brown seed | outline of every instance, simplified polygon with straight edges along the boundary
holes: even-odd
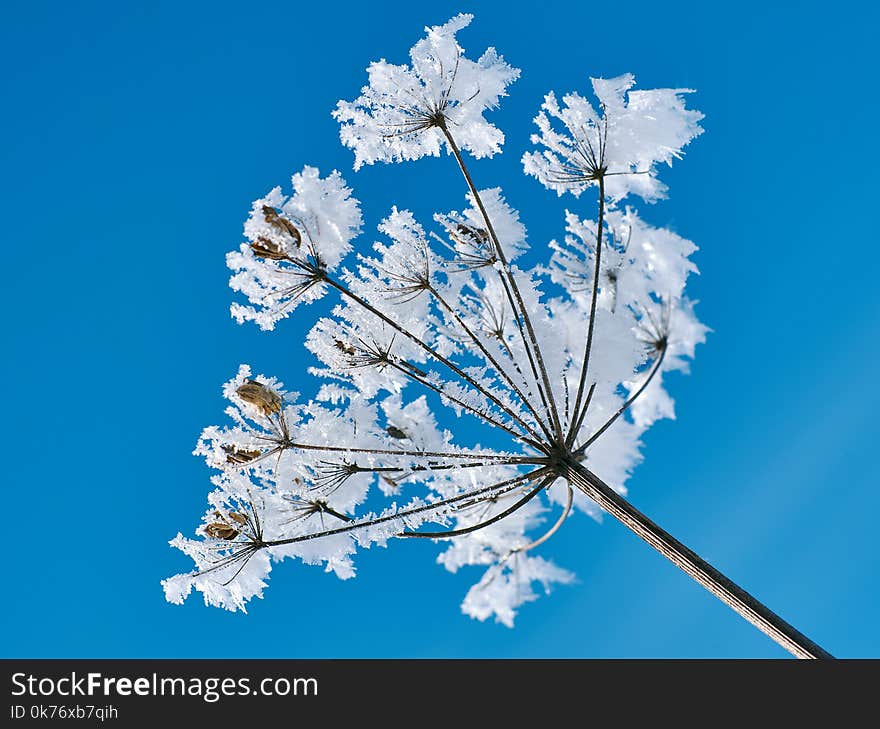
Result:
[[[407,433],[403,430],[393,425],[389,425],[386,427],[386,431],[389,436],[396,439],[407,439],[408,437]]]
[[[356,350],[352,346],[347,344],[341,340],[335,338],[334,342],[334,346],[341,351],[349,355],[354,355]]]
[[[275,260],[290,260],[290,256],[285,251],[283,247],[267,238],[261,235],[257,240],[251,243],[250,247],[255,256],[266,259]]]
[[[230,445],[223,445],[222,448],[226,455],[226,459],[227,463],[235,465],[242,465],[251,462],[262,455],[262,451],[258,450],[249,450]]]
[[[280,412],[282,402],[281,398],[277,393],[256,380],[249,379],[236,390],[239,397],[246,402],[254,406],[266,416]]]
[[[241,514],[237,512],[231,511],[228,515],[231,519],[240,525],[243,526],[247,524],[247,518]]]
[[[450,231],[450,233],[455,240],[460,243],[486,243],[489,239],[489,234],[485,229],[460,223],[455,226],[455,232]]]
[[[381,480],[387,484],[392,490],[396,490],[400,488],[400,485],[398,481],[390,477],[385,475],[381,475]]]
[[[238,536],[239,532],[230,525],[224,522],[213,522],[206,525],[205,530],[206,534],[210,537],[229,541],[234,539]]]
[[[291,236],[297,248],[299,248],[302,240],[300,232],[296,226],[290,221],[281,215],[271,206],[263,206],[262,211],[267,222],[278,230]]]

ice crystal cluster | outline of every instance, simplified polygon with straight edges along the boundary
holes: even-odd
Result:
[[[554,583],[571,582],[572,574],[535,552],[576,510],[598,518],[596,505],[568,479],[572,468],[589,469],[623,494],[626,480],[640,459],[640,436],[657,419],[674,417],[673,402],[663,385],[665,372],[685,369],[706,332],[684,292],[696,247],[689,240],[645,222],[632,206],[636,199],[653,202],[667,193],[658,175],[700,131],[701,114],[686,107],[687,89],[636,90],[633,75],[593,80],[585,93],[546,94],[523,164],[525,173],[560,196],[570,192],[580,211],[564,213],[564,235],[530,252],[525,226],[499,186],[479,188],[467,168],[466,156],[489,157],[501,152],[504,136],[489,118],[519,73],[493,47],[471,61],[456,36],[473,18],[460,14],[443,25],[428,28],[403,66],[381,60],[368,66],[368,81],[354,101],[340,101],[333,115],[340,124],[341,142],[354,151],[354,166],[443,155],[462,172],[463,210],[439,211],[428,221],[393,206],[379,226],[378,243],[354,246],[363,229],[359,204],[342,175],[307,166],[293,176],[290,190],[277,187],[253,203],[240,248],[228,254],[232,288],[242,299],[231,306],[234,318],[272,331],[304,305],[326,296],[336,297],[329,315],[317,318],[306,340],[323,384],[308,398],[244,364],[224,387],[227,421],[205,429],[195,450],[216,471],[205,514],[193,537],[179,535],[170,542],[194,560],[195,570],[163,581],[167,600],[180,604],[195,587],[209,604],[239,611],[263,592],[273,563],[293,557],[346,578],[354,576],[356,550],[412,538],[433,539],[442,548],[437,561],[450,571],[478,565],[482,573],[461,604],[466,615],[512,625],[517,609]],[[459,441],[448,427],[458,419],[484,430],[492,448]]]

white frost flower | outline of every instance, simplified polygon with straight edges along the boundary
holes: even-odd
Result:
[[[231,308],[232,315],[240,322],[253,319],[264,330],[272,330],[278,320],[287,316],[300,303],[314,301],[325,294],[324,272],[333,270],[350,250],[352,239],[359,233],[362,220],[359,204],[337,171],[322,179],[317,168],[306,166],[292,177],[293,195],[287,198],[278,186],[253,204],[251,214],[244,227],[245,241],[238,250],[227,254],[227,266],[235,272],[230,281],[231,288],[244,294],[250,302],[251,306],[234,303]]]
[[[542,585],[545,592],[550,593],[550,585],[554,583],[567,584],[573,582],[575,578],[573,574],[539,557],[529,557],[515,553],[502,564],[492,564],[481,580],[469,590],[462,604],[462,612],[478,620],[483,621],[494,615],[497,621],[508,627],[513,627],[517,608],[526,603],[536,600],[538,596],[532,589],[532,585],[536,582]]]
[[[340,136],[343,144],[355,151],[355,169],[377,161],[392,162],[417,159],[426,155],[439,156],[441,148],[450,141],[443,130],[453,131],[457,146],[478,158],[491,156],[500,151],[505,135],[484,119],[484,112],[497,106],[500,97],[506,95],[506,87],[518,77],[520,71],[508,65],[491,47],[476,61],[468,60],[456,38],[456,33],[470,24],[473,15],[459,14],[443,25],[426,28],[427,35],[410,50],[411,66],[390,64],[383,59],[368,66],[369,84],[362,89],[362,95],[352,102],[340,101],[333,115],[341,124]]]
[[[540,133],[532,135],[532,143],[544,146],[542,151],[528,152],[523,156],[524,171],[560,195],[568,191],[577,196],[601,180],[606,194],[612,200],[619,200],[632,192],[650,202],[665,196],[666,187],[656,177],[656,164],[662,161],[671,165],[673,159],[680,157],[682,148],[703,131],[698,122],[704,117],[700,112],[686,109],[683,95],[691,89],[632,90],[636,80],[631,73],[611,79],[592,78],[592,86],[599,103],[598,112],[589,101],[575,92],[564,95],[562,107],[552,92],[547,94],[535,121]],[[554,118],[564,126],[563,132],[553,128]]]

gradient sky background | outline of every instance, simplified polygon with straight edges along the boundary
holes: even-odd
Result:
[[[671,382],[679,419],[660,423],[646,435],[645,460],[628,485],[635,504],[830,651],[841,656],[880,656],[877,460],[880,338],[877,242],[877,10],[868,3],[657,3],[545,2],[526,16],[511,2],[404,4],[380,12],[376,3],[5,2],[0,12],[2,228],[4,515],[0,653],[7,657],[784,657],[785,653],[620,526],[574,517],[543,552],[578,574],[579,582],[523,608],[515,630],[464,618],[458,604],[479,570],[450,575],[433,563],[438,547],[416,540],[360,554],[358,579],[347,582],[292,561],[276,567],[265,600],[255,600],[247,616],[204,607],[197,595],[184,608],[165,604],[158,580],[190,566],[166,541],[180,529],[190,533],[204,507],[209,471],[190,453],[201,427],[223,419],[220,386],[244,360],[310,394],[318,384],[304,373],[302,335],[315,312],[305,309],[271,335],[232,323],[223,253],[237,245],[250,202],[306,163],[342,170],[366,208],[366,243],[393,201],[424,214],[461,205],[463,188],[450,159],[368,168],[355,175],[329,114],[337,99],[356,97],[370,59],[401,61],[424,27],[468,9],[478,18],[459,38],[471,54],[493,45],[524,72],[492,119],[507,133],[507,155],[472,165],[480,187],[501,184],[529,227],[533,246],[560,233],[564,206],[592,215],[589,201],[560,200],[520,173],[519,161],[544,92],[586,89],[587,77],[634,72],[641,87],[695,87],[689,103],[705,112],[705,132],[675,167],[662,173],[672,196],[642,214],[698,242],[700,275],[690,283],[700,316],[715,331],[700,349],[691,376]]]

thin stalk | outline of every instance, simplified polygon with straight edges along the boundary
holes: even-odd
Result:
[[[411,379],[441,396],[453,402],[468,412],[490,424],[506,432],[513,437],[539,450],[547,450],[538,437],[533,440],[479,409],[468,404],[446,392],[440,387],[431,382],[426,378],[417,374],[410,369],[393,360],[388,360],[389,365]]]
[[[530,391],[531,388],[528,379],[523,372],[513,353],[512,349],[502,336],[498,338],[499,342],[511,364],[521,379],[524,386]],[[546,401],[543,396],[543,392],[539,385],[538,390],[549,418],[549,409],[547,408]]]
[[[570,425],[571,426],[573,434],[571,446],[576,441],[578,432],[579,433],[588,412],[589,408],[597,383],[593,382],[588,390],[586,398],[581,409],[581,412],[577,420]]]
[[[506,371],[499,364],[489,350],[458,314],[432,285],[428,290],[437,301],[454,319],[504,380],[519,398],[523,405],[532,413],[537,423],[548,439],[553,439],[551,434],[531,403],[529,398],[525,395]]]
[[[343,285],[335,280],[325,276],[325,281],[343,295],[350,299],[386,323],[396,331],[406,337],[426,352],[432,357],[443,364],[494,403],[506,414],[519,424],[539,442],[542,438],[521,418],[490,392],[484,388],[459,367],[400,325]]]
[[[566,445],[570,447],[577,434],[576,424],[583,421],[583,417],[579,411],[586,384],[593,338],[601,264],[601,258],[605,204],[604,197],[604,177],[600,175],[598,179],[598,192],[599,202],[596,238],[596,246],[594,276],[587,336],[580,378],[574,407],[571,427],[566,440]]]
[[[507,517],[524,506],[548,486],[557,476],[552,474],[547,477],[533,489],[515,503],[498,514],[486,520],[470,526],[443,532],[417,532],[405,531],[399,534],[399,537],[437,539],[452,538],[474,532],[487,527]]]
[[[571,458],[567,456],[560,461],[560,474],[643,540],[758,629],[794,656],[806,659],[833,659],[832,655],[808,638],[651,520],[618,494],[593,473]]]
[[[501,271],[496,271],[505,293],[506,298],[514,313],[514,320],[522,342],[539,398],[550,423],[554,422],[554,417],[552,413],[550,403],[540,376],[535,358],[530,347],[521,317],[517,315],[517,308],[507,274]],[[549,397],[552,398],[552,392]]]
[[[408,450],[376,449],[372,448],[351,447],[304,443],[291,441],[285,446],[293,449],[321,451],[343,453],[363,453],[373,455],[382,455],[441,458],[448,459],[467,459],[482,458],[506,464],[519,463],[530,463],[534,461],[533,457],[464,451],[458,452],[447,452]]]
[[[412,473],[423,473],[429,471],[436,471],[478,468],[483,468],[500,465],[546,465],[545,461],[536,460],[516,463],[506,462],[502,463],[487,461],[456,463],[403,466],[383,466],[375,467],[352,464],[347,465],[353,475],[357,473],[399,473],[403,472]]]
[[[562,512],[555,523],[550,528],[550,529],[541,536],[528,544],[515,550],[516,552],[523,553],[539,546],[549,540],[561,527],[571,512],[573,504],[573,491],[569,484],[568,488],[566,502]]]
[[[546,474],[548,468],[544,467],[532,472],[525,474],[485,487],[432,503],[363,521],[353,521],[345,526],[320,532],[305,534],[294,537],[258,542],[259,549],[309,541],[339,534],[351,532],[415,515],[440,509],[480,496],[508,488],[523,481],[531,481]]]
[[[588,447],[600,437],[632,404],[645,390],[661,367],[664,358],[668,347],[664,347],[654,363],[648,376],[636,392],[631,395],[615,413],[611,418],[610,418],[580,446],[573,451],[573,455],[577,457],[584,453]]]
[[[453,153],[472,196],[484,220],[510,287],[516,300],[516,306],[511,301],[515,313],[519,313],[528,332],[531,347],[549,402],[549,411],[557,434],[561,437],[562,431],[557,409],[546,367],[543,358],[532,324],[514,277],[510,271],[509,265],[502,247],[477,189],[455,141],[444,121],[440,127]],[[529,343],[524,340],[525,348],[529,354]]]

